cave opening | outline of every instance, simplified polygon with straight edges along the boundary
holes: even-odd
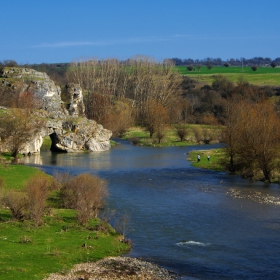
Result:
[[[59,143],[59,139],[56,133],[55,132],[49,135],[51,140],[51,145],[50,149],[52,152],[61,153],[67,153],[67,151],[65,150],[59,149],[56,144]]]

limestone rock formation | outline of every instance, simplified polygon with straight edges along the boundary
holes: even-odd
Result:
[[[71,99],[71,101],[68,108],[69,114],[73,116],[84,116],[85,114],[85,107],[83,102],[83,98],[82,89],[78,84],[70,83],[66,85],[67,96],[68,95],[69,95]]]
[[[110,149],[110,139],[112,135],[111,131],[106,129],[101,125],[96,123],[94,120],[90,120],[85,117],[85,109],[83,101],[82,89],[79,85],[71,83],[66,86],[69,95],[71,100],[67,107],[61,99],[61,89],[50,79],[46,73],[42,73],[29,68],[14,68],[4,68],[0,74],[2,82],[2,86],[13,86],[14,80],[19,80],[22,82],[20,92],[23,93],[27,91],[33,94],[39,102],[39,110],[33,110],[34,117],[45,118],[45,124],[39,133],[35,135],[30,143],[27,143],[21,152],[25,154],[34,153],[38,153],[43,142],[43,138],[49,135],[52,141],[51,150],[59,152],[77,152],[85,150],[94,151],[104,151]]]

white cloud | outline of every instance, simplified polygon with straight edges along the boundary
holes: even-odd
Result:
[[[67,42],[45,43],[29,46],[32,48],[62,48],[66,47],[87,46],[106,46],[120,44],[126,44],[141,43],[152,42],[169,41],[178,39],[184,37],[189,37],[186,35],[174,35],[172,36],[160,36],[140,37],[136,37],[124,39],[103,40],[97,41],[76,41],[78,42],[73,41]]]

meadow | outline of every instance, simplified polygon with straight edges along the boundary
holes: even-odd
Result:
[[[184,140],[180,142],[180,139],[176,132],[176,129],[172,126],[166,127],[164,132],[165,134],[160,144],[159,145],[158,140],[156,137],[156,132],[151,138],[149,132],[144,128],[146,127],[136,126],[132,127],[126,131],[122,138],[122,139],[127,140],[134,144],[142,146],[162,147],[175,146],[188,146],[192,145],[197,144],[197,139],[195,138],[194,131],[195,129],[199,128],[203,130],[207,130],[212,132],[214,137],[213,138],[213,142],[218,142],[218,136],[222,128],[221,126],[203,125],[191,124],[187,124],[187,134]]]
[[[13,220],[9,209],[0,206],[0,245],[1,249],[0,260],[0,279],[11,280],[16,279],[20,280],[35,279],[42,279],[50,273],[67,273],[74,264],[95,261],[102,259],[107,256],[117,256],[128,251],[131,246],[121,241],[121,236],[106,222],[97,218],[91,220],[85,225],[78,224],[75,210],[60,208],[59,198],[57,190],[53,190],[49,195],[47,202],[47,208],[41,225],[36,225],[33,221],[26,219],[21,221]],[[8,191],[23,192],[27,180],[39,173],[41,173],[52,181],[52,177],[33,167],[21,165],[0,164],[0,198]]]
[[[221,66],[215,66],[211,69],[209,69],[205,66],[202,66],[199,72],[195,66],[195,71],[190,71],[184,66],[176,66],[176,69],[182,74],[190,77],[200,83],[205,84],[212,84],[215,75],[223,75],[227,77],[232,82],[236,83],[241,77],[250,83],[255,85],[262,86],[280,86],[280,67],[273,68],[271,67],[260,67],[255,71],[252,70],[251,67],[237,67],[233,66],[229,67]]]

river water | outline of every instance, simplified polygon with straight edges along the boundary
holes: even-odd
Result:
[[[127,256],[140,257],[159,264],[182,275],[183,279],[250,279],[254,280],[265,279],[280,279],[280,205],[270,204],[264,204],[248,199],[233,198],[228,192],[230,188],[236,188],[243,191],[257,191],[265,195],[280,196],[280,189],[278,185],[247,181],[238,177],[221,172],[208,171],[192,167],[186,159],[188,151],[195,149],[206,149],[210,146],[154,148],[133,146],[124,141],[119,141],[119,145],[109,151],[97,153],[55,154],[43,150],[41,154],[24,158],[25,163],[37,166],[47,173],[60,172],[68,172],[74,175],[87,172],[97,175],[107,180],[110,195],[107,207],[114,210],[118,213],[129,215],[129,225],[127,230],[126,237],[132,240],[133,247]]]

